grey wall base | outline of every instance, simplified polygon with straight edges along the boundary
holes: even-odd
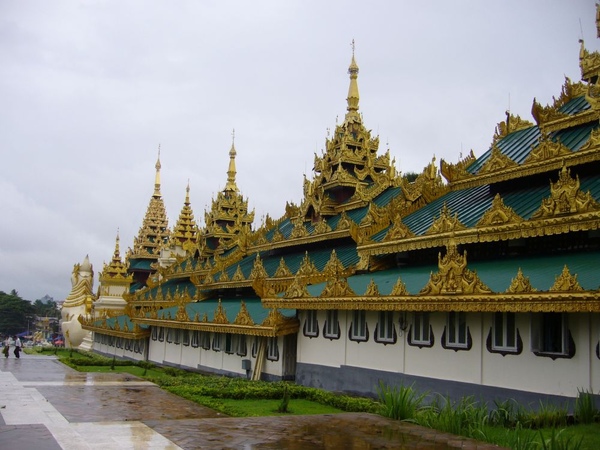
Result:
[[[455,381],[430,378],[349,366],[331,367],[302,363],[297,363],[296,374],[296,383],[306,386],[320,388],[330,391],[375,397],[377,396],[377,388],[381,382],[389,386],[412,386],[419,392],[428,392],[432,394],[439,394],[455,401],[465,397],[471,396],[476,400],[488,403],[489,408],[494,408],[494,401],[513,400],[524,406],[530,406],[535,409],[540,406],[540,401],[546,404],[566,406],[572,413],[575,399],[569,397],[543,394]]]

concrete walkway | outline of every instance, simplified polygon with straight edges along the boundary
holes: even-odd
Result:
[[[344,448],[365,449],[427,449],[444,450],[456,448],[490,450],[498,447],[387,419],[376,415],[351,413],[330,415],[241,418],[230,418],[164,391],[153,384],[126,374],[112,373],[80,373],[62,364],[54,357],[21,354],[21,359],[9,358],[0,360],[0,449],[24,450],[147,449],[336,449]]]

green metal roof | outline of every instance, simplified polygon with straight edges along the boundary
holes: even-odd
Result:
[[[130,271],[141,270],[150,271],[154,270],[149,266],[156,261],[156,259],[143,259],[133,258],[129,260],[129,269]]]
[[[476,271],[481,281],[493,291],[498,293],[506,291],[521,267],[524,277],[529,277],[531,285],[539,291],[548,291],[555,281],[556,277],[561,274],[566,264],[571,274],[576,274],[579,283],[584,290],[597,290],[600,284],[597,268],[600,263],[600,252],[576,253],[568,253],[530,258],[506,258],[490,261],[468,262],[468,269]],[[410,295],[416,295],[429,281],[430,274],[439,272],[437,264],[416,267],[405,267],[367,274],[355,275],[348,278],[348,283],[351,289],[358,295],[363,295],[372,278],[377,285],[381,295],[389,295],[400,276]],[[320,283],[307,287],[310,294],[315,297],[319,296],[327,283]]]
[[[490,185],[484,185],[457,191],[452,191],[416,211],[402,219],[403,223],[416,235],[423,235],[431,226],[434,220],[439,218],[442,207],[445,203],[453,216],[457,214],[459,220],[467,227],[473,227],[478,223],[485,211],[491,207],[495,194]],[[543,199],[550,196],[550,180],[542,185],[522,186],[518,184],[509,184],[501,194],[504,204],[514,210],[517,214],[527,221],[539,209]],[[600,174],[580,177],[580,189],[584,192],[590,191],[591,195],[600,202]],[[386,235],[388,228],[372,236],[373,241],[380,242]]]
[[[127,327],[131,332],[134,328],[135,324],[131,321],[129,316],[125,315],[120,315],[120,316],[108,318],[106,319],[106,323],[108,328],[114,330],[115,328],[115,324],[117,323],[119,324],[119,328],[122,332],[125,328],[125,324],[127,324]],[[94,325],[99,327],[102,326],[103,320],[94,320]],[[139,327],[143,329],[147,329],[149,325],[140,324]]]
[[[234,322],[240,310],[241,300],[243,300],[250,315],[255,324],[260,324],[265,320],[268,315],[270,310],[262,306],[260,298],[222,298],[220,302],[230,324]],[[219,299],[210,299],[199,302],[189,303],[186,306],[186,311],[191,321],[197,316],[201,321],[206,313],[209,322],[213,320],[215,312],[218,309]],[[158,310],[158,319],[164,319],[168,318],[175,319],[178,310],[178,306]],[[288,318],[295,317],[296,313],[296,309],[280,309],[279,312]]]
[[[573,99],[566,103],[566,104],[559,108],[559,112],[570,115],[574,115],[583,111],[590,109],[590,105],[585,98],[585,96],[581,96]]]

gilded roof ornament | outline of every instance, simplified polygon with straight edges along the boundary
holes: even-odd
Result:
[[[550,292],[574,292],[583,291],[583,289],[578,283],[576,274],[572,275],[569,270],[566,264],[561,274],[555,278],[555,282],[551,288],[550,287]]]
[[[570,169],[563,165],[562,169],[559,173],[559,178],[556,183],[550,182],[550,188],[551,194],[549,198],[543,199],[540,208],[532,215],[532,219],[536,219],[576,213],[581,213],[600,210],[600,205],[595,201],[590,192],[584,193],[580,190],[580,182],[577,174],[573,179],[570,174]]]
[[[365,297],[379,297],[380,293],[377,285],[372,278],[371,279],[368,285],[364,294]]]
[[[523,165],[540,162],[564,156],[568,156],[573,154],[572,150],[571,150],[559,141],[555,142],[551,140],[548,136],[541,135],[536,146],[532,145],[531,150]]]
[[[226,315],[225,311],[222,305],[221,298],[220,300],[219,298],[217,307],[214,313],[213,323],[222,324],[228,324],[229,322]]]
[[[286,290],[283,296],[284,299],[288,299],[301,298],[311,297],[309,293],[306,288],[306,284],[305,277],[297,274],[294,278],[290,286]]]
[[[426,235],[433,234],[437,234],[442,233],[462,230],[467,228],[459,221],[457,213],[453,217],[450,211],[445,201],[441,210],[438,218],[434,220],[431,226],[425,233]]]
[[[441,173],[448,182],[452,182],[474,176],[466,170],[476,159],[476,158],[472,149],[468,155],[463,158],[455,164],[448,163],[442,159],[441,162]]]
[[[187,182],[185,201],[176,224],[170,236],[168,246],[180,246],[190,254],[196,248],[199,231],[198,227],[194,219],[194,215],[191,206],[189,194],[190,190],[189,181]]]
[[[409,295],[409,293],[405,284],[399,275],[398,278],[390,294],[390,296],[404,296]]]
[[[397,213],[392,224],[385,237],[383,241],[390,241],[402,239],[410,237],[414,237],[415,235],[402,221],[401,215]]]
[[[522,271],[519,266],[518,272],[516,277],[512,279],[509,287],[506,291],[506,293],[518,294],[536,292],[537,290],[531,286],[529,278],[524,276]]]
[[[297,272],[296,271],[296,276],[310,277],[318,274],[318,270],[312,261],[307,250],[302,262]]]
[[[518,164],[513,160],[501,152],[499,148],[495,145],[493,145],[490,156],[480,169],[477,174],[479,175],[496,172],[502,170],[517,166]]]
[[[442,257],[440,252],[438,256],[438,274],[431,273],[430,278],[427,284],[420,292],[421,295],[471,294],[480,294],[493,292],[479,279],[476,272],[467,269],[467,252],[465,251],[463,255],[459,254],[455,245],[451,243],[447,246],[447,253]]]
[[[104,264],[102,272],[99,275],[99,280],[101,284],[110,284],[110,282],[123,282],[127,283],[131,282],[133,278],[132,275],[127,273],[127,266],[123,262],[120,255],[120,248],[119,241],[120,243],[119,232],[117,233],[114,252],[110,264]]]
[[[532,127],[534,124],[522,118],[518,115],[514,116],[508,111],[506,111],[506,120],[497,124],[493,138],[492,146],[500,140],[505,137],[514,132]]]
[[[511,223],[520,223],[524,221],[519,215],[515,213],[513,209],[505,205],[499,193],[497,193],[493,199],[491,207],[487,210],[484,213],[476,226],[479,227],[496,226]]]
[[[265,269],[259,254],[257,252],[253,267],[250,274],[249,279],[254,280],[259,279],[263,279],[268,277],[268,274]]]
[[[590,52],[585,48],[585,44],[583,39],[579,39],[580,47],[580,51],[579,55],[581,74],[581,78],[585,81],[591,81],[593,78],[598,76],[600,72],[600,54],[597,52]]]
[[[283,257],[281,257],[278,268],[276,270],[274,276],[275,278],[279,278],[290,277],[293,275],[289,268],[287,266]]]
[[[237,315],[233,323],[237,325],[249,326],[253,326],[254,322],[250,315],[245,302],[242,299],[240,306],[240,310]]]
[[[327,283],[325,287],[319,297],[345,297],[356,296],[355,292],[349,287],[346,277],[337,276],[333,278],[328,278]]]
[[[241,268],[239,264],[238,263],[236,271],[233,276],[232,279],[232,281],[244,281],[245,279]]]
[[[170,232],[169,233],[168,221],[164,204],[160,191],[160,171],[161,167],[160,160],[160,145],[159,148],[159,156],[155,166],[156,170],[154,192],[151,198],[141,227],[138,233],[138,236],[134,238],[134,246],[132,251],[127,255],[129,259],[149,259],[158,260],[160,247],[168,240]]]

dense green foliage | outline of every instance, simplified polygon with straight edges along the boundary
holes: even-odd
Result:
[[[35,311],[33,305],[28,301],[21,298],[15,290],[12,290],[10,294],[0,291],[0,335],[15,335],[27,330],[28,321],[33,317]]]

